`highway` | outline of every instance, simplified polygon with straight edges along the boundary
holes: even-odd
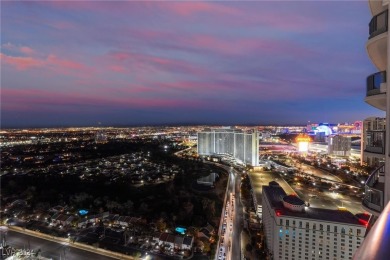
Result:
[[[217,252],[216,259],[221,260],[225,259],[230,260],[241,259],[241,243],[240,239],[242,230],[243,216],[243,209],[242,205],[240,201],[240,190],[241,176],[239,172],[233,168],[225,165],[217,164],[219,167],[223,168],[227,171],[229,175],[229,179],[227,188],[226,193],[226,200],[224,204],[224,209],[222,213],[220,226],[219,231],[220,240],[217,248]]]
[[[68,243],[59,243],[43,239],[13,231],[8,230],[6,234],[6,240],[7,244],[13,247],[28,250],[33,250],[35,251],[40,249],[40,256],[55,260],[59,259],[80,260],[87,260],[91,259],[98,260],[111,260],[116,258],[113,258],[87,251],[68,246]]]

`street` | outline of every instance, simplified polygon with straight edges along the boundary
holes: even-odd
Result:
[[[230,260],[241,259],[241,244],[240,240],[242,228],[243,218],[243,209],[242,205],[240,201],[240,186],[241,180],[240,173],[232,167],[227,166],[219,164],[217,166],[224,168],[228,172],[229,176],[229,180],[227,189],[226,194],[226,201],[224,209],[222,215],[221,227],[219,228],[220,232],[220,242],[217,248],[217,260],[225,259]]]
[[[32,250],[36,251],[40,249],[40,255],[47,258],[55,260],[60,259],[67,259],[72,260],[74,259],[81,260],[85,259],[86,260],[92,259],[97,260],[104,260],[115,259],[110,257],[109,257],[98,254],[92,252],[86,251],[72,247],[70,247],[65,243],[59,243],[50,241],[32,236],[9,230],[8,229],[6,236],[6,240],[9,245],[15,247],[27,250]]]

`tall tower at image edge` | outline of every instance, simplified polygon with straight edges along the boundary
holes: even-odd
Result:
[[[390,61],[390,56],[388,51],[390,42],[388,30],[389,26],[388,11],[389,0],[369,0],[369,5],[372,17],[369,23],[369,30],[368,39],[366,43],[366,47],[368,55],[377,70],[377,71],[367,77],[365,102],[378,109],[386,112],[386,129],[390,129],[390,120],[387,119],[390,114],[390,106],[386,105],[390,103],[390,95],[387,91],[387,83]],[[384,164],[379,165],[370,175],[365,185],[365,196],[363,200],[363,208],[374,216],[373,221],[377,218],[390,200],[390,131],[385,131],[384,142],[385,146],[383,150],[384,155]],[[375,152],[372,148],[370,152]]]

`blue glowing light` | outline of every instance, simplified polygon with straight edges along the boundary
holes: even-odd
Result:
[[[183,235],[185,234],[186,230],[186,228],[180,227],[176,227],[175,231]]]
[[[82,216],[88,214],[88,210],[81,209],[83,210],[79,210],[79,214]]]

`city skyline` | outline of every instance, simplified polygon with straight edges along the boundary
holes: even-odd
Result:
[[[186,124],[303,124],[323,121],[339,123],[364,119],[369,116],[383,116],[384,112],[379,112],[363,102],[365,94],[365,77],[377,71],[366,56],[364,44],[367,38],[370,15],[366,1],[328,2],[197,2],[37,2],[2,2],[1,62],[2,84],[2,127],[98,125],[99,121],[104,126],[115,125]]]

